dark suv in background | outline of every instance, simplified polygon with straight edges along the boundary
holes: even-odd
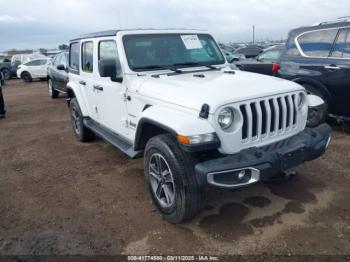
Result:
[[[66,87],[68,80],[68,51],[66,51],[58,54],[53,58],[51,63],[48,67],[48,86],[49,94],[51,98],[57,98],[59,95],[59,93],[66,93]]]
[[[329,113],[333,116],[347,120],[350,120],[350,16],[333,21],[320,23],[312,26],[298,28],[290,31],[286,46],[278,62],[279,68],[277,76],[296,82],[304,86],[308,92],[320,96],[325,102],[325,106],[313,109],[314,111],[310,113],[310,121],[316,124],[325,120]]]

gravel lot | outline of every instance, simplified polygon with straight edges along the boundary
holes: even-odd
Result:
[[[69,115],[64,96],[54,100],[48,98],[46,82],[34,82],[26,85],[20,80],[10,80],[4,90],[8,113],[7,118],[0,121],[0,255],[25,254],[178,254],[204,254],[218,255],[241,254],[315,254],[350,255],[350,134],[335,126],[334,138],[326,155],[322,158],[299,167],[297,177],[291,181],[256,185],[235,191],[220,191],[209,189],[204,190],[205,208],[201,215],[191,222],[174,226],[162,220],[152,204],[144,183],[143,172],[143,159],[132,160],[111,146],[100,140],[85,144],[76,141],[71,129]]]

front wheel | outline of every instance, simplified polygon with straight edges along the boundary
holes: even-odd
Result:
[[[176,224],[192,218],[200,211],[201,205],[201,197],[200,188],[195,175],[194,170],[195,160],[193,156],[183,151],[174,137],[168,134],[152,137],[146,145],[144,161],[144,165],[145,179],[154,203],[164,218],[170,222]]]
[[[1,70],[2,74],[3,74],[4,80],[10,80],[11,78],[11,71],[9,69],[5,68]]]

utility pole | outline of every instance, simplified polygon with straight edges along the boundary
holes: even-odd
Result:
[[[252,26],[253,32],[253,45],[255,42],[255,25]]]

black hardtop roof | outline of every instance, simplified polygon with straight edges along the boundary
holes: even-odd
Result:
[[[325,23],[321,23],[317,25],[306,26],[297,28],[290,31],[291,34],[299,34],[308,31],[323,29],[343,27],[349,27],[350,25],[350,21],[348,22],[343,22]]]
[[[205,30],[197,29],[190,29],[176,28],[158,29],[154,29],[150,28],[146,29],[139,28],[137,29],[127,29],[109,30],[96,32],[82,35],[72,39],[71,41],[75,41],[83,39],[100,37],[115,36],[118,32],[123,31],[145,31],[150,30],[148,31],[155,30],[169,30],[196,31],[203,31]]]

